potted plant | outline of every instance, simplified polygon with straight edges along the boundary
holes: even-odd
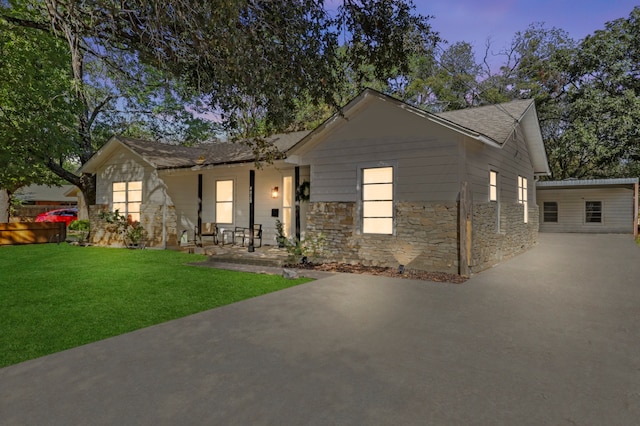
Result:
[[[278,219],[276,221],[276,231],[277,233],[276,240],[279,248],[284,248],[286,244],[287,240],[285,234],[284,235],[284,230],[282,222]]]
[[[131,222],[126,228],[124,233],[124,237],[125,243],[128,248],[144,248],[146,244],[147,231],[144,228],[139,222]]]

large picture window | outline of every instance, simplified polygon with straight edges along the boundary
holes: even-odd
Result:
[[[374,234],[393,234],[393,167],[381,167],[379,168],[367,168],[362,170],[362,232]]]
[[[524,209],[524,217],[523,219],[524,223],[528,223],[528,185],[527,178],[518,175],[518,202],[523,205]]]
[[[113,202],[112,209],[115,213],[116,209],[120,214],[125,216],[131,222],[139,222],[142,199],[142,181],[133,181],[131,182],[114,182],[112,188],[112,198]]]
[[[543,202],[543,222],[558,222],[558,202]]]
[[[585,219],[586,223],[602,223],[602,201],[585,201]]]
[[[233,180],[220,180],[216,182],[216,222],[219,224],[233,224],[233,204],[234,184]]]

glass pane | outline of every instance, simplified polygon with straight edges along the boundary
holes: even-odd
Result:
[[[124,214],[125,214],[126,210],[126,203],[115,203],[114,201],[113,205],[113,209],[114,213],[117,209],[119,213]]]
[[[363,203],[363,217],[367,218],[376,217],[383,217],[388,218],[393,216],[393,201],[376,201],[374,202],[370,201]]]
[[[363,218],[363,233],[384,234],[392,234],[392,228],[393,220],[390,218]]]
[[[132,182],[129,182],[128,185],[128,189],[131,190],[137,190],[141,191],[142,189],[142,182],[140,181],[136,181]]]
[[[129,191],[128,196],[128,201],[133,202],[141,202],[142,200],[142,191],[140,190],[136,190],[134,191]]]
[[[113,185],[113,191],[125,191],[126,189],[126,182],[114,182]]]
[[[291,232],[290,231],[291,226],[292,222],[292,209],[290,208],[283,208],[283,219],[282,223],[283,225],[283,230],[286,237],[290,237]]]
[[[293,194],[292,187],[292,177],[288,176],[283,178],[283,207],[291,207],[292,203]]]
[[[363,186],[363,201],[374,200],[393,200],[393,184],[389,183],[390,184],[377,184],[367,185]]]
[[[129,213],[134,212],[140,212],[141,203],[129,203],[128,206],[128,211]]]
[[[220,223],[225,224],[229,224],[233,223],[233,203],[222,202],[224,203],[216,203],[216,222],[220,224]]]
[[[496,186],[497,182],[497,173],[492,171],[490,173],[490,185],[495,186]]]
[[[126,202],[126,192],[113,192],[113,202],[116,203]]]
[[[497,199],[497,188],[494,186],[490,186],[490,190],[489,197],[490,201],[496,201]]]
[[[226,181],[216,181],[216,202],[228,202],[233,201],[233,180],[228,180]],[[223,222],[226,223],[232,223],[230,222]]]
[[[138,213],[132,213],[130,212],[127,217],[131,222],[140,222],[140,214]]]
[[[378,183],[389,183],[393,181],[393,167],[385,167],[383,168],[375,168],[363,169],[363,184]]]

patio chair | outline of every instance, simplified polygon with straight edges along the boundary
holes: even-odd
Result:
[[[218,243],[218,228],[216,223],[214,223],[206,222],[202,224],[202,228],[200,236],[201,244],[202,246],[203,241],[202,241],[204,237],[212,237],[213,239],[213,243],[217,245]]]
[[[249,244],[251,237],[251,229],[249,228],[236,227],[235,236],[236,239],[241,238],[241,245],[244,246],[246,241],[247,246]],[[254,224],[253,233],[254,247],[256,244],[256,240],[259,240],[259,245],[256,246],[261,248],[262,242],[262,224]]]

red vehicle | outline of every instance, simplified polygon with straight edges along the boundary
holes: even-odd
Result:
[[[77,208],[70,208],[68,209],[59,209],[50,211],[37,215],[35,222],[65,222],[67,228],[71,222],[78,219],[77,214]]]

